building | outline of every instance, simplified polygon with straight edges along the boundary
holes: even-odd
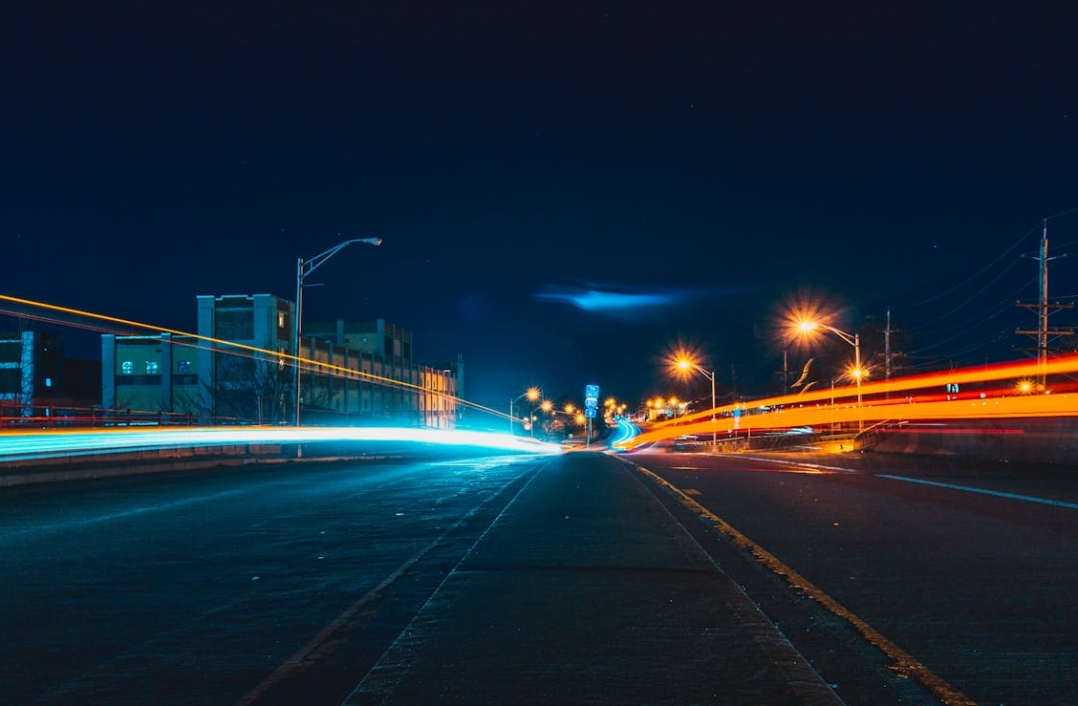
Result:
[[[294,417],[294,369],[291,351],[295,303],[270,295],[198,296],[198,336],[102,336],[103,405],[113,410],[138,410],[167,419],[194,417],[202,423],[290,424]],[[421,366],[411,359],[411,333],[380,320],[352,324],[342,320],[331,324],[310,324],[302,333],[299,359],[314,361],[301,367],[302,420],[310,424],[386,424],[449,428],[456,426],[463,371],[461,359],[439,366]]]
[[[334,378],[328,374],[306,373],[300,391],[311,390],[311,395],[303,394],[308,407],[303,414],[318,414],[328,422],[342,412],[355,411],[370,420],[414,419],[423,427],[453,428],[461,413],[456,403],[463,390],[463,363],[459,356],[456,360],[432,366],[420,365],[412,360],[412,333],[380,319],[363,322],[312,323],[304,327],[303,347],[299,357],[349,369],[349,362],[357,362],[360,370],[368,374],[349,387],[347,378]]]
[[[102,361],[101,374],[102,408],[109,417],[132,423],[193,423],[202,417],[199,369],[201,345],[196,337],[175,337],[167,332],[156,336],[119,336],[108,334],[102,336]]]
[[[0,333],[0,417],[8,421],[37,421],[74,423],[79,417],[93,417],[100,403],[99,372],[97,362],[67,358],[64,351],[63,338],[57,334],[31,331]]]

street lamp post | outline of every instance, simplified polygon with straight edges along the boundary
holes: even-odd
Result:
[[[682,370],[696,370],[711,382],[711,420],[713,429],[712,432],[712,450],[714,450],[717,444],[717,434],[714,427],[715,419],[716,400],[715,387],[715,371],[709,372],[705,370],[697,364],[685,358],[677,360],[677,366]]]
[[[353,243],[364,243],[377,246],[383,242],[381,238],[366,238],[364,239],[353,239],[342,242],[326,251],[306,260],[302,257],[297,260],[296,289],[296,307],[293,325],[294,387],[294,424],[298,427],[301,421],[300,416],[301,379],[300,370],[300,343],[304,280],[318,267],[342,249]]]
[[[788,386],[789,380],[788,357],[788,346],[787,337],[783,335],[783,360],[782,383],[783,395],[785,396],[789,391]]]
[[[515,403],[521,399],[526,397],[533,402],[539,399],[541,393],[539,389],[535,387],[531,387],[519,396],[510,399],[509,404],[509,417],[510,431],[511,435],[515,435],[515,430],[514,426],[515,422],[514,411],[513,412]]]
[[[819,328],[823,328],[833,333],[845,342],[853,346],[855,351],[854,374],[857,390],[857,397],[859,432],[863,430],[863,418],[861,411],[863,402],[862,393],[862,379],[860,339],[859,333],[851,334],[840,330],[829,325],[817,322],[810,321],[799,323],[799,330],[806,332]]]

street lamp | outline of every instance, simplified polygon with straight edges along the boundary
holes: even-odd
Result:
[[[539,399],[541,395],[539,388],[535,387],[531,387],[519,396],[510,399],[509,404],[509,413],[510,431],[511,435],[515,435],[514,425],[515,421],[514,412],[513,412],[515,403],[521,399],[526,397],[533,402]]]
[[[861,366],[860,343],[859,333],[850,334],[828,325],[815,321],[803,321],[798,324],[798,329],[802,332],[809,332],[819,328],[823,328],[833,333],[847,343],[853,346],[855,351],[855,360],[852,374],[855,379],[857,388],[857,405],[859,410],[862,408],[862,384],[863,372]],[[863,430],[863,418],[859,411],[859,432]]]
[[[304,279],[322,264],[342,249],[353,243],[364,243],[377,246],[382,243],[382,238],[367,238],[365,239],[352,239],[342,242],[326,251],[306,260],[298,258],[297,264],[296,287],[296,308],[293,326],[294,386],[294,422],[297,428],[300,424],[300,398],[301,394],[300,357],[300,342]]]
[[[711,420],[713,429],[712,434],[712,443],[713,451],[717,443],[717,437],[716,430],[714,426],[715,420],[716,397],[715,394],[715,373],[707,371],[694,362],[683,357],[676,360],[676,365],[679,370],[687,372],[693,370],[701,374],[711,382]]]

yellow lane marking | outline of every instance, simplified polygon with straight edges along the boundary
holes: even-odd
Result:
[[[977,706],[975,702],[929,670],[926,666],[893,643],[855,614],[723,520],[689,497],[690,493],[682,490],[653,472],[639,465],[633,464],[636,468],[679,498],[683,505],[695,514],[711,522],[716,529],[729,537],[735,544],[756,556],[757,560],[775,573],[785,578],[792,588],[813,599],[833,613],[845,619],[872,644],[878,648],[894,662],[892,670],[901,676],[915,679],[929,690],[935,697],[948,706]]]

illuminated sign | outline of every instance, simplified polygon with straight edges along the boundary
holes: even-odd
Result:
[[[599,390],[599,385],[590,384],[585,386],[585,407],[592,410],[596,408],[598,404]],[[594,417],[594,413],[590,416]]]

